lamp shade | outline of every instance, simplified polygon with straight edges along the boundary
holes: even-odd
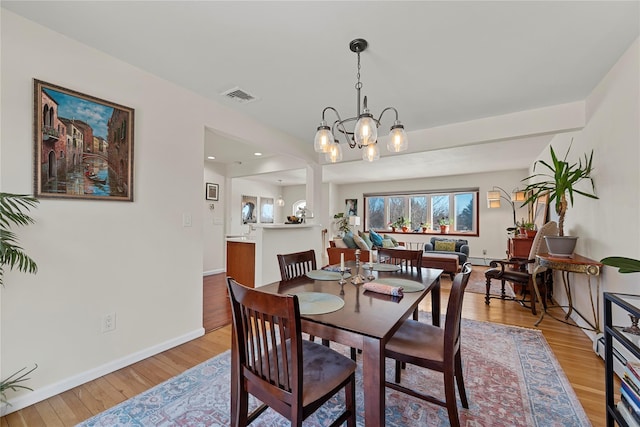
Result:
[[[330,129],[324,120],[318,128],[314,140],[314,150],[319,153],[327,153],[333,143],[334,139],[333,135]]]
[[[499,200],[488,199],[487,201],[487,205],[489,209],[498,208],[500,207],[500,200],[498,199]]]
[[[487,199],[488,201],[492,200],[496,200],[499,201],[500,199],[500,193],[501,192],[493,190],[495,191],[488,191],[487,194]]]
[[[375,144],[377,140],[377,126],[371,114],[365,109],[364,113],[360,116],[356,123],[354,131],[354,136],[355,142],[361,146],[367,146],[371,144]]]
[[[362,158],[367,161],[372,162],[379,159],[380,158],[380,154],[379,149],[377,143],[373,143],[365,147],[363,147],[363,153]]]
[[[280,207],[281,207],[285,206],[285,202],[282,196],[283,195],[279,195],[276,201],[276,205]]]
[[[403,126],[397,120],[393,127],[392,126],[387,145],[387,149],[391,152],[399,152],[407,150],[408,146],[408,138]]]
[[[513,191],[511,195],[511,199],[512,201],[523,202],[527,199],[525,191]]]
[[[328,150],[326,153],[326,160],[332,163],[334,163],[338,162],[342,160],[342,149],[340,145],[340,144],[334,142],[330,145]]]

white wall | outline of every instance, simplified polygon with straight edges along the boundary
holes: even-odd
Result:
[[[579,156],[594,150],[594,179],[599,200],[576,196],[574,206],[569,208],[565,221],[565,234],[579,236],[576,252],[596,260],[609,256],[623,256],[640,259],[640,174],[638,166],[640,162],[640,131],[639,84],[640,68],[639,43],[637,39],[586,100],[587,123],[583,130],[575,134],[570,160],[577,161]],[[601,291],[607,291],[639,294],[640,274],[621,275],[614,268],[605,267],[601,279]],[[592,313],[584,275],[573,275],[572,288],[578,310],[585,314]],[[554,138],[551,144],[556,152],[564,154],[569,142],[569,135]],[[560,287],[560,277],[555,277],[554,295],[562,305],[567,301],[564,292]],[[628,324],[628,319],[624,315],[618,320],[622,324]],[[576,320],[584,324],[580,319],[574,316]]]
[[[204,128],[209,127],[244,140],[259,140],[274,147],[299,143],[244,116],[2,9],[1,20],[1,102],[0,183],[4,192],[31,193],[33,176],[33,77],[38,79],[127,106],[135,108],[134,177],[134,202],[43,199],[33,214],[37,224],[18,230],[22,245],[39,265],[38,275],[7,272],[1,291],[1,378],[25,366],[39,365],[28,384],[36,391],[9,395],[15,410],[202,334],[202,290],[204,218],[203,151]],[[116,312],[116,331],[101,334],[101,316]],[[192,214],[192,227],[182,227],[182,215]],[[222,265],[218,262],[206,268],[216,269]]]
[[[225,260],[225,248],[224,244],[225,228],[225,211],[226,207],[225,198],[227,192],[224,171],[220,171],[220,166],[212,162],[204,161],[204,174],[203,195],[206,183],[213,183],[218,184],[219,188],[218,195],[218,201],[213,201],[207,200],[203,197],[203,206],[202,210],[203,220],[203,274],[208,275],[224,272],[226,267]]]

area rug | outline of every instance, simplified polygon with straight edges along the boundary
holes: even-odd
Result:
[[[587,426],[591,425],[569,382],[540,331],[464,319],[462,325],[463,368],[470,408],[465,410],[458,401],[460,421],[462,426],[537,426],[541,427],[562,426]],[[227,351],[80,424],[82,426],[230,426],[230,352]],[[419,400],[393,390],[386,389],[386,425],[398,427],[415,426],[449,426],[447,413],[444,408]],[[408,365],[402,377],[403,384],[415,389],[424,390],[436,395],[443,396],[442,378],[440,374]],[[343,408],[343,393],[341,392],[305,421],[304,426],[319,427],[328,425]],[[289,426],[288,422],[269,408],[251,426]],[[357,374],[357,396],[358,426],[364,426],[361,366],[359,362]],[[393,379],[393,362],[387,361],[386,378]],[[349,348],[332,343],[332,347],[348,355]],[[430,322],[430,314],[420,312],[421,320]],[[257,406],[257,401],[251,401],[252,408]]]

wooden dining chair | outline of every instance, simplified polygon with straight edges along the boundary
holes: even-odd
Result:
[[[546,310],[546,297],[551,286],[550,281],[551,271],[544,267],[539,266],[539,262],[535,255],[548,251],[544,236],[556,236],[558,232],[558,225],[554,220],[544,224],[537,232],[533,240],[528,258],[512,258],[504,260],[491,260],[489,269],[485,271],[486,285],[485,304],[489,305],[491,297],[490,292],[491,280],[500,280],[502,292],[498,298],[505,299],[516,299],[505,296],[505,282],[510,282],[524,286],[530,298],[530,307],[533,315],[537,315],[536,304],[537,298]],[[524,295],[518,302],[525,307],[527,302]],[[543,290],[541,294],[540,287]]]
[[[417,250],[385,248],[380,248],[378,251],[378,260],[382,257],[388,257],[387,263],[399,265],[403,268],[408,270],[412,269],[421,270],[422,265],[423,249]]]
[[[238,368],[233,371],[232,390],[237,403],[231,416],[233,426],[247,426],[269,407],[289,420],[292,426],[303,426],[301,422],[341,390],[345,391],[345,409],[331,425],[336,426],[341,425],[346,421],[348,427],[356,427],[355,380],[356,363],[331,349],[301,338],[301,322],[298,298],[294,295],[281,295],[268,293],[241,285],[231,278],[227,278],[232,309],[234,350],[232,357]],[[248,414],[249,393],[264,403],[250,414]]]
[[[315,252],[312,248],[311,250],[287,254],[279,254],[277,255],[282,281],[291,280],[304,275],[309,271],[317,269],[317,264],[315,254]],[[329,346],[329,340],[323,340],[323,345]],[[315,341],[315,337],[312,335],[308,336],[310,341]]]
[[[289,280],[302,276],[309,271],[317,268],[315,252],[312,248],[311,250],[287,254],[279,254],[277,255],[282,281]]]
[[[457,382],[458,390],[463,407],[468,408],[468,403],[462,373],[460,327],[464,292],[467,285],[472,268],[470,263],[464,263],[461,272],[456,275],[453,282],[448,302],[444,328],[438,327],[411,319],[405,320],[401,326],[385,346],[385,356],[394,359],[396,363],[395,382],[387,381],[386,386],[418,398],[447,408],[450,423],[452,427],[459,427],[455,387]],[[443,373],[445,396],[444,400],[401,385],[401,366],[403,362]]]

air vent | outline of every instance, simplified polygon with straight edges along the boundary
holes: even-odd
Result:
[[[221,95],[234,100],[238,102],[245,103],[249,103],[255,101],[257,98],[242,89],[238,87],[233,88],[228,90],[221,93]]]

